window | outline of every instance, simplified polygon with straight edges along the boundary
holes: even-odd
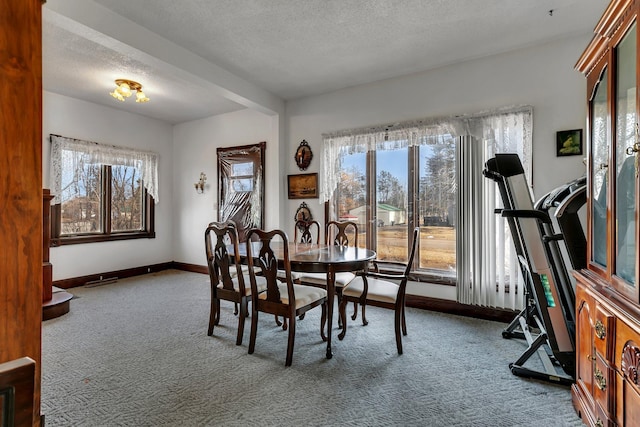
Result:
[[[420,227],[419,255],[414,262],[413,275],[415,279],[457,285],[459,302],[514,309],[522,308],[523,285],[506,222],[493,212],[499,205],[499,195],[494,191],[495,184],[484,178],[482,172],[484,162],[496,153],[511,152],[520,155],[529,184],[531,180],[531,145],[532,111],[531,107],[515,107],[475,115],[430,119],[371,128],[344,131],[323,135],[325,167],[321,171],[321,198],[329,202],[330,218],[349,219],[359,224],[359,243],[376,251],[379,259],[391,261],[406,261],[413,227]]]
[[[376,249],[378,259],[404,262],[407,258],[411,235],[410,230],[417,226],[421,226],[421,240],[415,270],[450,282],[455,279],[456,265],[456,238],[455,215],[457,194],[455,169],[456,139],[447,134],[436,138],[425,139],[422,145],[397,148],[394,143],[384,142],[378,143],[375,153],[367,156],[364,145],[357,150],[345,150],[341,160],[342,167],[335,197],[338,208],[338,219],[349,219],[359,224],[360,245]]]
[[[154,198],[151,191],[157,191],[156,187],[148,184],[157,182],[157,155],[125,148],[99,144],[51,135],[52,147],[52,192],[55,196],[52,207],[52,246],[59,245],[139,238],[155,238],[154,225]]]

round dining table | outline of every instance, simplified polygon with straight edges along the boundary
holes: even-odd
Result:
[[[335,292],[335,275],[339,272],[357,272],[365,269],[370,261],[376,257],[375,251],[364,248],[308,243],[289,243],[289,258],[292,271],[312,273],[327,273],[327,296],[328,300],[327,315],[327,341],[326,358],[331,359],[333,355],[331,344],[333,311]],[[282,259],[282,245],[274,244],[272,248],[277,258]],[[253,242],[252,253],[259,253],[259,242]],[[241,244],[239,248],[242,256],[246,256],[246,246]]]

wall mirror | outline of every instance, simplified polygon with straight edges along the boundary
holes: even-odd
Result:
[[[232,220],[237,224],[240,241],[245,241],[246,231],[253,227],[264,228],[264,152],[267,142],[261,142],[257,144],[217,149],[218,165],[218,186],[219,192],[218,221]]]
[[[313,157],[313,153],[312,153],[311,149],[306,140],[302,140],[302,141],[296,151],[294,157],[295,161],[300,170],[306,170],[310,164]]]

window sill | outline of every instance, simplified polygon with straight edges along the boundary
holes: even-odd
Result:
[[[68,245],[112,241],[125,240],[140,239],[149,238],[147,239],[155,238],[155,232],[134,232],[130,233],[122,233],[106,235],[93,235],[73,236],[56,238],[52,238],[50,245],[52,247],[56,247]]]
[[[415,270],[409,273],[409,280],[416,282],[427,282],[431,284],[450,286],[457,286],[457,279],[455,275],[446,275],[442,270],[430,270],[426,269],[424,270]],[[380,268],[380,271],[386,273],[401,274],[404,272],[400,269],[386,268]],[[381,261],[381,265],[385,264]]]

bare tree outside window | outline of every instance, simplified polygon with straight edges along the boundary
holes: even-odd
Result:
[[[111,166],[111,229],[115,232],[141,230],[143,225],[143,197],[144,193],[138,168],[123,166]]]
[[[75,152],[66,151],[62,154],[66,162],[73,164],[74,160],[79,164],[72,173],[68,173],[63,176],[63,184],[61,198],[61,234],[71,235],[98,232],[102,232],[102,216],[101,205],[102,183],[102,169],[100,164],[85,163],[85,156],[75,156]]]

